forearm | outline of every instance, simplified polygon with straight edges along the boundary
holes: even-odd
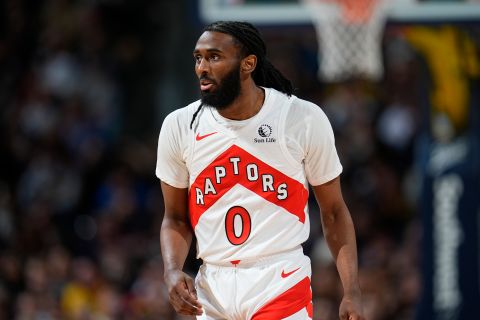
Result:
[[[191,245],[192,237],[192,231],[189,225],[183,221],[172,219],[164,218],[161,226],[160,237],[160,241],[163,261],[164,263],[165,272],[176,269],[182,270]]]
[[[160,231],[160,239],[162,254],[164,265],[164,278],[168,291],[171,304],[178,313],[185,315],[194,315],[198,316],[203,313],[202,306],[198,300],[194,280],[182,270],[191,245],[192,235],[192,231],[189,224],[181,217],[185,218],[185,214],[176,215],[167,210]],[[170,218],[173,216],[178,218]]]
[[[325,238],[335,260],[337,268],[345,293],[356,293],[359,291],[358,280],[358,267],[357,250],[354,227],[349,211],[345,204],[343,204],[332,208],[331,212],[324,214],[323,227]]]

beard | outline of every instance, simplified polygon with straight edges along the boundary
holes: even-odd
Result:
[[[215,90],[211,92],[207,91],[201,91],[201,102],[206,105],[213,107],[218,110],[222,110],[227,108],[240,94],[241,89],[240,82],[240,63],[238,63],[237,66],[234,66],[231,71],[226,74],[218,83]],[[208,79],[208,77],[202,77],[199,79]]]

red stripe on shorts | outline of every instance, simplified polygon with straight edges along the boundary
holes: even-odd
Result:
[[[305,278],[292,287],[263,306],[253,315],[252,320],[263,320],[282,319],[294,314],[304,308],[307,308],[307,313],[310,307],[311,309],[312,294],[310,286],[310,281],[309,277],[305,277]]]

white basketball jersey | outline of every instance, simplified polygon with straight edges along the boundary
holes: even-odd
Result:
[[[335,149],[330,125],[318,107],[293,96],[289,97],[272,89],[265,89],[265,103],[257,115],[244,121],[233,121],[221,117],[215,109],[205,106],[199,113],[192,129],[188,128],[191,118],[199,104],[198,101],[173,113],[165,121],[160,135],[157,168],[157,176],[165,182],[176,187],[189,187],[189,209],[190,221],[196,237],[198,257],[209,263],[224,263],[270,255],[297,247],[307,239],[309,234],[308,199],[308,183],[319,184],[329,181],[340,174],[341,168]],[[316,133],[315,126],[323,126],[322,136],[314,137],[306,136]],[[290,124],[289,116],[300,118],[290,127],[299,127],[293,130],[285,127]],[[322,141],[318,147],[308,148],[307,144],[315,140]],[[305,168],[306,162],[311,163],[309,171]],[[297,109],[297,114],[292,114],[292,108]],[[308,173],[316,169],[316,174]]]

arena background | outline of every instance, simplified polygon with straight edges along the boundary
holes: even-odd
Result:
[[[198,87],[193,71],[192,49],[204,24],[213,19],[234,18],[256,22],[267,42],[269,59],[294,82],[298,96],[319,104],[329,117],[335,131],[337,147],[344,167],[343,191],[357,229],[361,283],[367,319],[471,319],[478,318],[480,249],[480,100],[479,89],[480,65],[480,5],[474,1],[423,1],[412,9],[388,16],[382,39],[383,76],[378,80],[354,78],[333,83],[318,79],[319,53],[316,31],[296,0],[195,1],[135,0],[7,0],[0,2],[0,319],[188,319],[176,316],[168,304],[157,237],[164,209],[159,184],[154,175],[158,131],[166,114],[198,98]],[[336,319],[341,289],[336,271],[322,237],[318,209],[311,198],[312,237],[304,246],[313,263],[314,320]],[[450,5],[447,9],[424,11],[421,4]],[[193,275],[198,265],[192,253],[186,266]]]

